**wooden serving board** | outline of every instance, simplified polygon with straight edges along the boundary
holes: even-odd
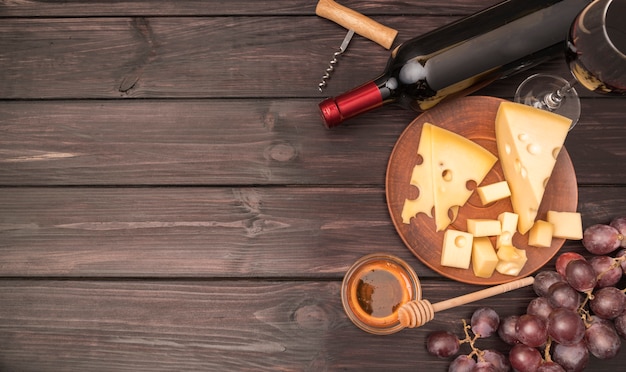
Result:
[[[527,234],[522,235],[518,233],[514,234],[513,243],[517,248],[526,249],[528,260],[518,277],[503,275],[496,272],[489,278],[480,278],[475,276],[471,267],[467,270],[440,266],[440,260],[444,231],[436,232],[434,219],[420,213],[407,224],[402,223],[401,212],[405,199],[415,199],[419,192],[410,182],[412,170],[418,161],[417,151],[423,124],[428,122],[461,135],[477,143],[498,156],[495,135],[495,117],[499,106],[503,99],[489,97],[471,96],[444,103],[418,116],[405,130],[399,138],[390,156],[386,178],[386,194],[389,211],[395,228],[406,245],[423,263],[442,275],[461,282],[482,285],[490,285],[508,282],[531,274],[541,268],[557,253],[564,243],[564,239],[553,239],[552,244],[548,249],[529,246]],[[578,192],[576,177],[572,162],[564,147],[560,152],[538,213],[538,219],[545,219],[548,210],[575,212],[577,208]],[[499,214],[505,211],[513,211],[509,197],[483,207],[478,195],[474,192],[466,204],[459,209],[458,216],[449,228],[467,231],[466,222],[468,218],[479,218],[496,219]],[[499,160],[480,184],[485,185],[505,180]],[[467,188],[475,189],[478,185],[470,181]]]

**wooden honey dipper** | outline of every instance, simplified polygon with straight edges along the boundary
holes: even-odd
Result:
[[[427,299],[415,300],[405,303],[398,311],[398,319],[403,327],[413,328],[420,327],[434,318],[434,313],[440,311],[448,309],[507,292],[533,284],[535,277],[527,277],[521,279],[488,288],[461,296],[446,300],[433,304],[431,304]]]

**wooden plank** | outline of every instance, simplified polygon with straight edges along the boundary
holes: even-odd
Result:
[[[317,106],[319,99],[258,100],[199,100],[7,101],[0,104],[0,185],[265,185],[288,184],[311,185],[383,185],[388,158],[401,131],[416,117],[417,113],[396,107],[383,108],[348,122],[346,126],[329,131],[323,128]],[[572,159],[580,184],[626,184],[626,172],[615,171],[626,162],[626,152],[621,139],[626,137],[626,127],[622,123],[623,101],[619,99],[584,100],[582,118],[577,127],[571,131],[566,145]]]
[[[469,320],[473,311],[480,306],[491,306],[503,316],[524,314],[526,305],[535,295],[529,287],[470,304],[437,313],[435,319],[418,329],[404,331],[388,336],[376,336],[368,334],[355,327],[346,317],[341,307],[339,282],[245,281],[191,282],[133,281],[58,281],[0,280],[0,362],[3,370],[70,371],[111,371],[232,370],[309,370],[313,371],[342,369],[412,371],[419,369],[445,371],[450,360],[429,356],[423,345],[428,334],[435,330],[449,330],[462,337],[462,318]],[[422,282],[424,297],[436,302],[473,291],[476,287],[440,280]],[[602,361],[591,358],[588,370],[619,370],[623,365],[623,356],[626,351],[622,350],[618,358]],[[504,351],[510,349],[495,337],[476,341],[476,347]],[[469,354],[469,348],[465,344],[461,350]]]
[[[169,187],[159,188],[0,188],[0,277],[42,276],[59,277],[273,277],[340,278],[357,259],[369,253],[388,252],[405,259],[424,277],[437,276],[418,261],[401,242],[390,220],[382,188],[306,188],[302,187],[222,188],[200,188]],[[585,226],[595,223],[608,223],[612,217],[624,214],[624,187],[580,187],[579,208]],[[564,250],[583,251],[580,241],[567,242]]]
[[[345,29],[319,17],[277,17],[260,17],[54,18],[6,18],[0,24],[0,99],[166,98],[289,97],[322,97],[316,89],[331,57],[345,35]],[[335,95],[372,79],[382,72],[389,56],[389,51],[366,39],[356,36],[341,60],[324,95]],[[458,18],[454,16],[422,16],[412,25],[407,25],[405,16],[384,16],[381,20],[390,25],[399,25],[398,43],[446,24]],[[505,80],[489,86],[488,95],[513,96],[518,81]],[[563,75],[567,74],[564,61],[556,60],[542,66],[542,71]]]
[[[317,0],[280,0],[269,2],[262,2],[251,0],[212,1],[196,0],[179,0],[175,1],[161,0],[142,1],[138,0],[116,1],[74,1],[62,3],[40,0],[18,1],[1,0],[0,5],[0,17],[54,17],[133,16],[213,16],[236,15],[314,15]],[[422,14],[469,14],[475,12],[498,2],[498,0],[478,0],[471,2],[456,0],[441,2],[435,2],[423,0],[411,0],[399,2],[351,0],[341,0],[337,2],[367,15],[386,14],[418,15]]]

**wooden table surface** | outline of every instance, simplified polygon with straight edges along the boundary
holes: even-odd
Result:
[[[425,297],[436,302],[482,288],[444,278],[426,267],[403,245],[388,215],[384,187],[387,162],[397,138],[417,113],[391,106],[362,116],[331,132],[323,127],[316,106],[326,96],[335,95],[377,76],[390,53],[370,40],[355,36],[323,95],[316,90],[319,79],[347,30],[315,14],[316,0],[233,1],[20,1],[2,0],[0,8],[0,371],[114,371],[255,370],[310,371],[337,370],[447,370],[448,361],[427,355],[424,344],[427,332],[446,328],[461,335],[461,319],[467,319],[477,306],[492,306],[503,316],[522,313],[535,294],[528,288],[439,313],[427,326],[387,336],[373,336],[355,327],[345,315],[339,298],[343,275],[356,260],[369,253],[388,252],[404,259],[418,272]],[[582,91],[582,117],[565,142],[578,178],[579,208],[585,227],[626,213],[626,101]],[[400,31],[394,45],[493,4],[498,0],[453,0],[365,1],[347,0],[339,2]],[[557,59],[506,80],[499,81],[474,94],[511,99],[518,83],[532,71],[569,75],[563,60]],[[588,371],[614,371],[624,368],[626,349],[611,361],[590,360]],[[581,243],[568,240],[562,251],[584,252]],[[498,339],[488,339],[482,346],[508,350]]]

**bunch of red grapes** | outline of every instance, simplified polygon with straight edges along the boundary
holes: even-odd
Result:
[[[538,372],[581,371],[585,369],[591,356],[600,359],[607,359],[617,356],[621,346],[621,339],[626,339],[626,290],[617,287],[626,275],[626,216],[612,219],[610,224],[596,224],[585,229],[582,244],[592,256],[588,259],[580,254],[572,252],[563,253],[556,259],[555,270],[540,271],[535,277],[533,288],[537,296],[528,305],[525,314],[508,316],[501,319],[493,308],[481,307],[473,313],[469,325],[463,320],[465,338],[459,339],[454,333],[447,331],[436,331],[429,334],[426,341],[427,351],[433,355],[444,358],[456,356],[449,366],[449,372],[499,371]],[[492,336],[496,335],[512,347],[507,356],[495,349],[480,350],[475,344],[478,339]],[[469,343],[472,351],[467,355],[458,355],[461,343]]]

